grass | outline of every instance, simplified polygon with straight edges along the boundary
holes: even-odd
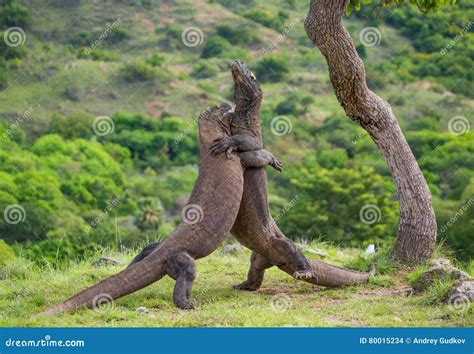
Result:
[[[90,285],[121,270],[123,266],[101,268],[97,269],[90,266],[92,259],[74,263],[62,270],[49,267],[40,269],[26,260],[19,259],[3,269],[0,291],[0,326],[62,326],[121,327],[167,327],[252,326],[265,327],[294,326],[317,327],[342,326],[368,327],[403,326],[438,326],[442,327],[461,326],[474,326],[473,309],[460,313],[435,300],[434,295],[442,291],[444,285],[430,290],[427,295],[406,297],[402,291],[409,286],[407,279],[408,269],[394,266],[374,277],[366,285],[336,289],[319,288],[293,279],[277,269],[270,269],[260,290],[256,292],[242,292],[232,289],[232,285],[244,280],[247,270],[249,252],[234,256],[224,255],[218,251],[210,256],[197,262],[198,276],[191,296],[199,303],[195,310],[185,311],[177,309],[172,302],[173,281],[168,277],[140,291],[115,301],[112,305],[93,310],[82,309],[75,312],[52,317],[37,316],[39,312]],[[325,248],[328,253],[326,261],[338,265],[360,263],[361,252],[353,249],[338,249],[329,245],[314,244],[309,247]],[[127,263],[134,255],[113,253],[113,257]],[[149,308],[149,313],[139,313],[136,309],[143,306]],[[380,263],[376,256],[375,263]]]

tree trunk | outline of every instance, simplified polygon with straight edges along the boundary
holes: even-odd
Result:
[[[342,23],[348,0],[311,0],[309,12],[305,22],[305,28],[308,36],[321,51],[327,62],[331,81],[338,100],[348,116],[367,131],[380,150],[389,167],[396,186],[400,205],[400,218],[395,253],[396,258],[402,262],[421,261],[429,258],[434,250],[437,229],[434,211],[431,202],[431,195],[425,179],[388,103],[368,89],[366,82],[365,68],[355,49],[352,39]]]

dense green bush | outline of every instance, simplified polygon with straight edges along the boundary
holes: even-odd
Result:
[[[121,75],[125,80],[130,82],[141,81],[149,81],[154,79],[157,77],[157,73],[154,67],[148,63],[139,61],[134,62],[125,64],[121,70]]]
[[[122,113],[118,113],[112,117],[115,125],[114,133],[103,137],[104,141],[109,141],[127,147],[140,167],[150,167],[158,169],[168,165],[182,165],[198,162],[198,148],[195,134],[196,124],[176,117],[167,117],[159,119],[155,119],[141,114],[130,115]]]
[[[219,36],[213,36],[206,41],[203,47],[203,49],[201,55],[202,58],[207,58],[220,56],[223,52],[229,48],[230,48],[230,43],[225,39]]]
[[[264,26],[280,31],[283,29],[285,22],[289,17],[288,13],[280,9],[276,15],[268,11],[264,10],[252,10],[243,14],[244,16],[254,21],[259,23]]]
[[[297,93],[293,93],[288,96],[276,106],[275,110],[277,114],[282,115],[293,114],[291,115],[297,116],[302,115],[308,112],[309,105],[314,104],[314,98],[310,96],[304,95]]]
[[[157,54],[153,54],[146,60],[146,64],[147,63],[154,67],[159,67],[164,63],[165,59],[166,58],[161,55]]]
[[[30,24],[31,20],[30,14],[26,8],[17,4],[15,0],[3,0],[0,9],[0,28],[16,27],[20,27],[24,29],[28,28]]]
[[[286,58],[279,56],[274,55],[270,55],[265,57],[257,64],[255,72],[259,80],[263,82],[274,82],[283,80],[290,72],[290,69]]]
[[[244,28],[235,26],[234,27],[227,25],[218,25],[217,28],[217,34],[225,39],[229,42],[234,45],[244,45],[248,46],[259,42],[259,38],[252,29],[245,27]]]
[[[392,201],[388,181],[368,167],[344,168],[334,168],[330,170],[320,167],[314,157],[308,156],[301,167],[292,169],[289,182],[293,188],[291,198],[295,199],[294,205],[289,208],[279,222],[285,232],[295,238],[314,239],[318,238],[346,245],[360,246],[363,242],[382,243],[395,236],[398,217],[397,203]]]

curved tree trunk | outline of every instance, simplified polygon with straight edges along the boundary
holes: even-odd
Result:
[[[391,171],[392,177],[396,185],[400,206],[400,217],[395,254],[397,259],[404,262],[425,260],[431,256],[434,250],[437,229],[434,211],[432,207],[430,191],[413,154],[388,103],[367,88],[365,69],[362,61],[356,52],[352,39],[342,23],[348,0],[311,0],[309,12],[305,22],[305,28],[308,36],[321,51],[327,62],[331,81],[338,100],[348,116],[354,121],[360,124],[369,134],[380,150]]]

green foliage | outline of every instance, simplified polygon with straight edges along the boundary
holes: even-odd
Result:
[[[4,240],[0,239],[0,266],[3,266],[14,260],[16,258],[15,254],[13,250]]]
[[[450,5],[454,5],[456,2],[456,0],[399,0],[388,0],[384,1],[376,0],[350,0],[347,8],[347,12],[348,16],[353,10],[361,10],[361,4],[379,3],[384,6],[399,6],[408,3],[418,6],[418,10],[424,14],[427,14],[431,12],[436,12],[440,10],[443,6]]]
[[[24,29],[28,28],[31,22],[31,18],[27,8],[24,7],[17,4],[16,1],[8,1],[8,4],[2,4],[2,7],[0,7],[0,28],[19,27]]]
[[[118,113],[112,117],[115,125],[114,133],[103,138],[108,141],[127,147],[140,166],[146,167],[161,168],[168,165],[181,165],[198,161],[198,152],[197,143],[193,132],[196,128],[196,126],[180,118],[170,117],[155,119],[140,114],[132,115]]]
[[[204,45],[201,55],[202,58],[207,58],[216,57],[220,56],[223,52],[230,48],[230,43],[225,39],[219,36],[213,36],[207,40]]]
[[[93,136],[92,126],[94,121],[95,117],[87,113],[78,111],[71,114],[67,116],[56,114],[54,114],[51,120],[50,125],[50,132],[58,134],[67,139],[85,138],[89,138]]]
[[[306,95],[306,96],[299,93],[292,93],[276,106],[275,110],[277,114],[282,115],[286,115],[290,114],[296,116],[303,115],[308,112],[309,106],[314,103],[314,98],[311,96]]]
[[[275,82],[283,80],[290,72],[290,69],[286,58],[279,56],[274,55],[270,55],[264,57],[256,66],[255,72],[258,78],[262,82]]]
[[[471,87],[474,80],[474,76],[471,71],[466,72],[465,67],[473,67],[474,55],[474,35],[471,31],[471,25],[469,19],[474,14],[474,10],[469,5],[461,3],[449,11],[443,11],[436,13],[432,13],[428,16],[420,18],[417,9],[411,6],[406,6],[400,9],[393,10],[393,15],[387,15],[387,23],[401,29],[402,33],[412,40],[416,49],[421,52],[411,56],[400,56],[393,61],[380,63],[377,68],[385,72],[396,72],[398,76],[413,79],[419,77],[427,78],[434,77],[440,82],[454,92],[461,93],[472,97]],[[427,6],[432,6],[436,3],[440,5],[443,1],[426,1]],[[449,22],[449,26],[444,25]],[[451,1],[444,1],[446,3]]]
[[[254,21],[259,23],[264,26],[280,31],[283,29],[285,22],[289,17],[288,13],[283,10],[279,10],[276,15],[269,11],[257,9],[255,10],[251,10],[245,13],[244,16]]]
[[[93,38],[90,32],[89,32],[82,31],[77,33],[70,39],[70,43],[77,47],[83,46],[87,47],[88,46],[92,43],[93,39]]]
[[[155,69],[151,64],[145,62],[137,61],[133,61],[135,62],[128,63],[123,66],[121,70],[121,75],[125,80],[130,82],[143,81],[149,81],[157,78],[157,73]]]
[[[82,47],[77,50],[77,57],[80,59],[89,59],[97,61],[110,61],[114,59],[114,56],[109,52],[96,48],[92,50],[89,48]]]
[[[217,70],[215,67],[215,65],[209,64],[206,62],[202,62],[195,64],[193,67],[193,71],[191,72],[191,76],[197,79],[204,79],[212,77],[216,75],[217,74]]]
[[[234,27],[227,25],[219,25],[216,30],[218,35],[226,39],[230,43],[234,45],[249,45],[254,44],[259,42],[259,39],[255,32],[250,29],[246,27],[243,28],[234,26]]]
[[[152,54],[146,61],[146,63],[147,63],[154,67],[159,67],[164,63],[165,59],[163,56],[155,53],[156,54]]]
[[[391,194],[387,188],[387,182],[371,168],[367,167],[325,169],[320,167],[313,156],[307,156],[300,167],[293,166],[289,181],[294,190],[294,194],[300,197],[293,207],[288,210],[280,222],[287,233],[291,235],[304,237],[309,239],[320,238],[347,245],[359,245],[363,242],[374,243],[378,242],[383,243],[388,241],[396,234],[397,214],[397,204],[391,200]],[[371,218],[360,215],[367,206],[373,214]]]

